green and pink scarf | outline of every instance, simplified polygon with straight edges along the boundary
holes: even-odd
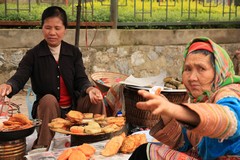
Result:
[[[235,83],[240,83],[240,76],[235,75],[234,66],[232,61],[230,58],[228,53],[220,46],[207,37],[200,37],[194,39],[190,42],[187,45],[184,52],[184,64],[188,53],[192,52],[193,50],[204,49],[212,52],[215,58],[215,79],[212,85],[212,87],[211,91],[204,91],[203,95],[199,96],[200,97],[195,98],[189,93],[192,102],[202,102],[208,100],[213,93],[220,88],[227,85]],[[198,44],[194,42],[204,42],[206,43],[206,47],[197,47]],[[206,49],[210,47],[209,46],[210,44],[211,49]],[[195,45],[194,47],[191,45]]]

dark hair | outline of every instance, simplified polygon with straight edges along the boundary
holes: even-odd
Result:
[[[67,27],[67,17],[66,13],[61,7],[55,6],[51,6],[47,8],[43,11],[42,15],[41,24],[43,27],[44,21],[44,20],[50,17],[58,17],[62,20],[63,24],[65,27],[66,29]]]
[[[191,52],[190,54],[200,54],[198,53],[206,55],[210,55],[210,61],[212,65],[213,68],[215,68],[215,58],[212,52],[202,49],[198,50],[196,50]]]

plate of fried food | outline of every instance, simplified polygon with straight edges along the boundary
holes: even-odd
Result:
[[[10,117],[3,120],[2,121],[0,127],[0,141],[10,141],[19,139],[24,138],[30,135],[34,132],[35,127],[41,125],[41,120],[36,119],[32,120],[29,119],[26,115],[19,113],[15,114],[14,114]]]
[[[90,113],[82,113],[78,111],[72,110],[66,114],[66,118],[65,119],[61,118],[56,118],[51,121],[48,125],[52,131],[53,131],[65,134],[74,135],[84,136],[91,135],[98,135],[111,133],[116,132],[122,129],[125,125],[125,117],[105,117],[105,115],[96,114]]]

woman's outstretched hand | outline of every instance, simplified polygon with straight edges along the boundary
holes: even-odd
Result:
[[[137,108],[144,110],[149,110],[153,113],[151,114],[160,115],[164,122],[164,124],[166,124],[173,118],[182,122],[196,126],[200,123],[200,118],[197,113],[196,113],[187,107],[183,107],[182,105],[175,104],[171,102],[170,102],[162,95],[161,94],[159,95],[152,94],[147,91],[143,90],[139,90],[138,93],[140,95],[147,99],[147,101],[138,102],[137,105],[136,103]]]
[[[159,95],[152,94],[147,91],[143,90],[139,90],[138,93],[140,95],[147,99],[147,101],[138,102],[137,105],[136,103],[137,108],[144,110],[149,110],[153,113],[152,114],[158,115],[156,114],[169,114],[168,112],[171,107],[172,103],[171,103],[162,95],[161,94]]]

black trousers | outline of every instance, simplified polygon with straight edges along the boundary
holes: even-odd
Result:
[[[130,160],[147,160],[147,155],[146,151],[147,147],[147,143],[145,144],[143,144],[138,147],[132,154],[129,159]]]

